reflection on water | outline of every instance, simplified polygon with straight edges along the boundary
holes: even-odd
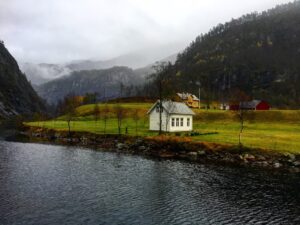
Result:
[[[300,176],[293,174],[274,174],[269,171],[261,171],[250,169],[212,166],[193,164],[175,161],[162,161],[150,160],[139,157],[98,152],[71,147],[5,142],[0,141],[0,224],[300,224]]]

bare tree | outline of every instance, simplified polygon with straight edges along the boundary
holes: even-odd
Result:
[[[158,63],[158,61],[153,67],[153,68],[155,71],[155,73],[151,75],[150,76],[151,79],[152,77],[157,88],[157,92],[159,101],[158,100],[159,116],[159,134],[163,133],[162,132],[162,124],[163,100],[168,90],[167,86],[169,82],[170,76],[169,77],[170,73],[169,68],[171,68],[171,64],[170,63],[162,62]]]
[[[118,104],[118,105],[115,106],[115,111],[117,119],[118,125],[118,134],[121,135],[122,122],[124,118],[125,111],[123,107],[122,106]]]
[[[138,133],[138,122],[140,118],[138,109],[135,109],[133,113],[133,119],[135,122],[135,127],[136,137]]]
[[[93,113],[95,122],[95,126],[97,129],[97,123],[100,117],[101,112],[100,109],[99,105],[97,102],[94,106]]]
[[[76,115],[76,107],[73,101],[71,100],[73,99],[69,99],[66,103],[67,103],[65,110],[66,114],[65,115],[68,127],[69,138],[70,136],[71,138],[71,122],[74,118]]]
[[[37,122],[38,127],[40,127],[40,121],[42,120],[42,116],[40,112],[35,112],[33,115],[33,119],[36,123]]]
[[[108,119],[109,109],[107,103],[105,103],[102,111],[102,118],[104,123],[103,130],[104,134],[106,134],[107,121]]]
[[[245,110],[240,107],[238,111],[237,110],[237,115],[239,119],[240,128],[239,133],[239,145],[241,148],[242,144],[242,136],[244,128],[245,112]]]
[[[242,146],[242,136],[244,129],[244,125],[248,109],[245,105],[245,101],[246,102],[250,100],[250,97],[248,96],[242,91],[238,89],[236,90],[234,90],[232,94],[233,94],[232,100],[233,104],[237,105],[237,107],[236,114],[239,121],[239,133],[238,140],[240,149]]]

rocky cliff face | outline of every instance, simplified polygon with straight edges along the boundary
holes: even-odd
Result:
[[[131,69],[127,67],[113,67],[113,68],[102,70],[93,70],[73,71],[70,75],[59,78],[36,87],[37,93],[49,103],[54,105],[57,101],[63,99],[67,94],[83,95],[87,93],[98,93],[98,97],[102,99],[109,99],[131,95],[133,90],[132,85],[137,85],[143,83],[143,78],[139,76]],[[131,94],[127,93],[129,90]]]
[[[43,103],[34,90],[31,85],[27,80],[24,74],[22,74],[16,61],[6,48],[2,42],[0,42],[0,117],[5,118],[16,115],[21,114],[30,114],[34,112],[44,110],[44,105]]]

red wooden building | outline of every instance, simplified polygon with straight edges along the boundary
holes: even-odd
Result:
[[[221,109],[226,110],[241,110],[239,109],[248,110],[270,110],[271,107],[270,106],[266,101],[260,100],[251,100],[253,101],[242,102],[239,104],[223,104],[221,105]]]
[[[240,109],[249,110],[270,110],[271,107],[270,106],[266,101],[260,100],[251,100],[253,101],[245,102],[241,102],[240,105]]]

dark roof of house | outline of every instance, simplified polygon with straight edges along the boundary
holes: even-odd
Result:
[[[170,114],[174,114],[191,115],[195,115],[195,114],[185,103],[170,101],[163,101],[162,103],[162,107]],[[159,102],[159,99],[150,109],[147,113],[148,114],[150,114],[155,107],[156,107]]]
[[[251,100],[253,101],[242,102],[240,103],[240,107],[243,109],[254,109],[256,108],[258,104],[262,102],[261,100]]]

